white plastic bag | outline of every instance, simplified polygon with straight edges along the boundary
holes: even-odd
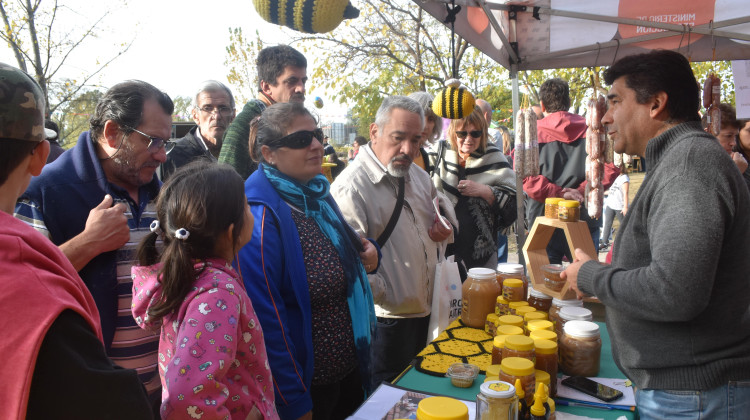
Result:
[[[427,343],[432,341],[452,322],[461,316],[461,312],[462,286],[457,263],[454,260],[454,255],[441,260],[436,267],[431,312],[429,323]]]

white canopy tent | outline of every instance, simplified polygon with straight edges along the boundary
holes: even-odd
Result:
[[[463,7],[455,18],[455,32],[474,46],[510,71],[513,88],[513,116],[517,112],[519,104],[517,71],[557,68],[607,66],[623,56],[647,52],[652,49],[667,49],[680,52],[693,61],[750,59],[750,5],[747,0],[532,0],[524,1],[502,0],[453,0],[453,4]],[[441,22],[445,22],[451,0],[412,0]],[[524,263],[520,248],[525,240],[523,226],[523,200],[519,200],[518,226],[519,262]],[[522,196],[521,180],[517,179],[518,197]]]

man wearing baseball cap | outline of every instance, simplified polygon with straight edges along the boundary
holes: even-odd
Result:
[[[50,151],[49,142],[45,139],[44,120],[45,100],[41,88],[29,75],[15,68],[0,62],[0,142],[3,151],[0,155],[0,206],[0,278],[3,288],[0,298],[0,329],[3,333],[0,349],[5,361],[4,380],[0,382],[0,398],[4,417],[17,419],[52,418],[151,418],[150,406],[136,372],[116,367],[105,354],[99,317],[93,298],[64,254],[46,238],[25,223],[12,217],[16,200],[27,187],[32,177],[40,174]]]

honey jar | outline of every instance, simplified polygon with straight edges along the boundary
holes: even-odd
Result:
[[[550,396],[552,397],[556,396],[557,386],[558,360],[558,347],[557,343],[549,340],[541,339],[536,339],[534,341],[536,361],[535,362],[535,368],[547,372],[551,379],[547,385],[550,387]]]
[[[496,333],[496,329],[498,321],[498,317],[496,314],[492,313],[487,315],[485,325],[485,332],[491,336],[495,337]]]
[[[509,312],[509,303],[502,295],[497,297],[496,302],[495,310],[495,314],[499,316],[511,314]]]
[[[601,349],[602,344],[600,336],[599,327],[596,323],[588,321],[569,321],[565,324],[564,333],[559,342],[559,352],[560,356],[559,363],[562,372],[571,376],[585,376],[590,377],[597,376],[599,372]]]
[[[497,365],[501,364],[502,358],[502,350],[504,347],[504,343],[507,336],[505,335],[496,335],[493,340],[493,347],[491,355],[492,364]]]
[[[536,329],[538,330],[533,330],[529,332],[529,337],[535,340],[539,339],[543,339],[555,342],[559,341],[558,340],[558,334],[553,331],[545,329]]]
[[[557,292],[561,291],[567,281],[562,279],[561,274],[564,271],[564,267],[560,264],[545,264],[540,267],[544,277],[544,285],[551,290]]]
[[[502,290],[502,294],[505,299],[509,302],[514,302],[521,301],[525,300],[524,291],[524,285],[521,279],[510,278],[503,281]]]
[[[500,369],[500,364],[493,364],[486,367],[485,372],[485,377],[496,381],[498,380]]]
[[[462,287],[462,308],[461,319],[467,326],[484,329],[487,315],[494,312],[497,297],[501,294],[501,289],[497,283],[495,271],[487,268],[472,268],[469,269],[467,278]]]
[[[562,327],[559,323],[559,312],[562,307],[567,306],[572,306],[583,307],[583,301],[575,299],[564,300],[553,298],[551,307],[548,314],[548,318],[555,326],[555,331],[560,337],[562,334]]]
[[[529,330],[528,326],[530,322],[537,321],[547,320],[547,314],[543,312],[538,311],[529,312],[524,315],[524,328],[528,336]]]
[[[417,420],[469,420],[468,407],[459,400],[447,397],[436,396],[425,398],[418,403],[416,416]]]
[[[580,218],[580,203],[575,200],[563,200],[558,203],[558,220],[566,222],[578,222]]]
[[[524,323],[523,318],[515,315],[505,315],[498,318],[498,326],[507,325],[512,325],[523,329]]]
[[[533,287],[529,289],[529,296],[527,300],[528,304],[533,307],[537,309],[537,311],[549,312],[550,307],[552,302],[552,297],[541,292],[537,290],[536,291]]]
[[[502,359],[501,370],[499,376],[501,381],[515,384],[519,378],[521,387],[525,395],[524,398],[527,404],[533,403],[533,398],[535,387],[535,372],[534,363],[530,360],[517,357],[510,357]]]
[[[551,219],[558,219],[558,206],[559,202],[565,200],[560,197],[550,197],[545,199],[545,205],[544,216]]]
[[[524,330],[518,326],[510,325],[499,325],[496,331],[496,335],[507,335],[505,336],[514,335],[524,335]]]
[[[550,321],[546,320],[534,320],[527,323],[526,327],[526,331],[530,334],[535,331],[540,330],[547,330],[553,333],[554,326]]]
[[[516,302],[510,302],[508,303],[509,309],[509,314],[511,315],[515,315],[516,313],[516,309],[523,306],[528,306],[528,302],[524,301],[518,301]]]
[[[502,286],[503,281],[507,279],[518,279],[522,280],[524,285],[524,289],[523,296],[521,300],[525,300],[528,292],[528,279],[525,273],[525,269],[522,264],[512,263],[499,263],[497,266],[497,275],[498,283]]]
[[[507,336],[505,340],[502,355],[503,360],[509,357],[520,357],[534,361],[534,340],[524,335],[515,335],[511,336]]]

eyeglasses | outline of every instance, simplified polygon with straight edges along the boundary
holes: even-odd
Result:
[[[210,115],[216,113],[223,117],[229,117],[234,112],[234,108],[224,106],[214,107],[210,105],[205,105],[205,106],[197,108],[202,112]]]
[[[467,135],[469,135],[473,138],[481,138],[482,134],[482,130],[473,130],[469,132],[465,131],[456,131],[455,133],[458,138],[463,139],[467,137]]]
[[[297,131],[281,138],[267,142],[266,145],[273,148],[286,147],[293,149],[302,149],[308,147],[312,142],[313,138],[317,139],[321,143],[324,136],[321,129],[317,129],[312,131],[306,130]]]
[[[174,142],[151,136],[134,128],[126,126],[122,126],[125,128],[133,131],[149,139],[149,142],[147,146],[148,153],[156,153],[163,147],[168,154],[176,144]]]

